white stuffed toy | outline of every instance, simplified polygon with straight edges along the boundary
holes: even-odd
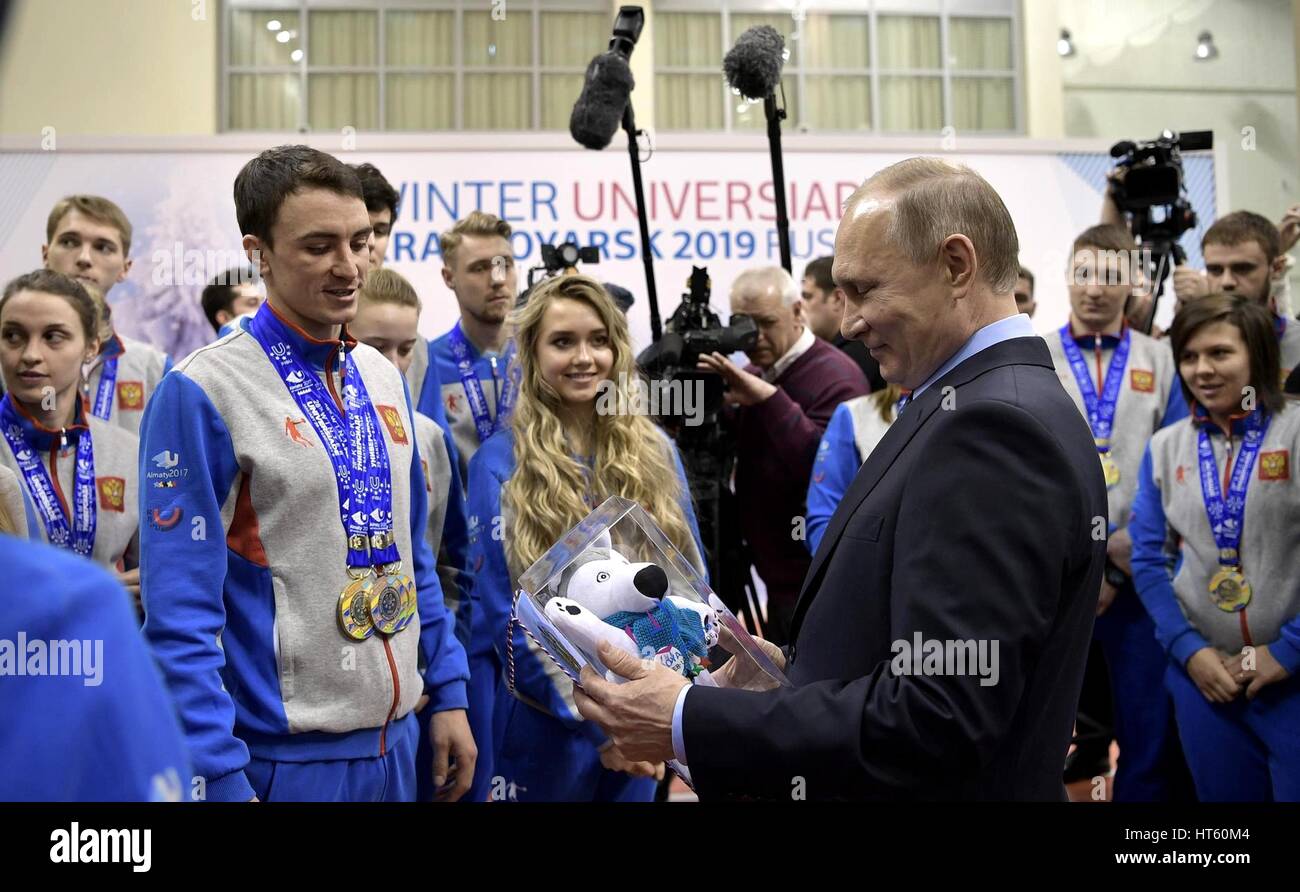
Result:
[[[543,610],[546,616],[566,638],[589,654],[596,655],[598,642],[605,641],[635,657],[653,659],[692,680],[707,667],[708,650],[718,643],[719,625],[715,611],[706,604],[687,598],[669,594],[668,576],[662,568],[652,563],[633,563],[612,547],[606,535],[567,567],[561,576],[557,596],[550,599]],[[618,677],[607,670],[606,679],[616,681]]]

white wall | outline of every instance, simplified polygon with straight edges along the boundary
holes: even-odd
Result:
[[[1060,26],[1071,30],[1078,55],[1062,60],[1065,136],[1150,139],[1163,130],[1214,130],[1216,153],[1222,156],[1220,170],[1226,171],[1227,202],[1220,196],[1220,212],[1247,207],[1278,220],[1286,207],[1300,200],[1300,173],[1297,169],[1296,27],[1293,0],[1059,0]],[[1193,57],[1197,34],[1209,29],[1221,54],[1215,61],[1197,62]],[[1025,0],[1035,6],[1044,0]]]

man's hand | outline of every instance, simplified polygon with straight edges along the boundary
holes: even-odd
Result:
[[[629,681],[619,684],[605,682],[589,665],[584,667],[574,694],[579,711],[586,719],[596,722],[612,740],[625,760],[661,763],[675,757],[672,740],[672,720],[678,694],[689,682],[683,676],[652,660],[641,660],[602,641],[599,646],[599,657],[606,667]]]
[[[1189,675],[1203,695],[1211,702],[1227,704],[1240,694],[1240,685],[1225,665],[1225,659],[1213,647],[1205,647],[1193,654],[1186,666]]]
[[[1132,540],[1127,528],[1120,528],[1110,535],[1107,541],[1107,556],[1110,561],[1130,576],[1132,575],[1131,561],[1132,545]]]
[[[1280,237],[1280,253],[1284,254],[1288,253],[1300,239],[1300,204],[1290,206],[1278,225]]]
[[[633,762],[626,759],[612,741],[608,741],[599,751],[600,760],[603,767],[611,771],[625,773],[635,777],[662,779],[664,775],[664,763]]]
[[[715,672],[710,673],[719,687],[753,691],[770,690],[780,683],[766,674],[759,666],[741,647],[725,626],[720,626],[719,645],[733,656]],[[784,670],[786,663],[784,654],[778,646],[761,638],[752,638],[780,669]]]
[[[777,392],[776,386],[746,371],[721,354],[715,352],[711,354],[701,355],[697,368],[701,370],[711,370],[720,374],[728,386],[732,401],[742,406],[751,406],[764,401]]]
[[[1113,602],[1119,590],[1107,580],[1103,578],[1101,585],[1096,613],[1098,617],[1103,615]]]
[[[1185,264],[1179,264],[1173,271],[1173,285],[1177,300],[1184,304],[1207,295],[1209,289],[1207,277],[1204,273]]]
[[[127,589],[137,610],[142,610],[141,599],[140,570],[138,566],[137,568],[131,570],[116,573],[118,581]]]
[[[433,782],[435,790],[435,802],[456,802],[468,791],[473,779],[477,757],[477,749],[467,721],[466,711],[462,709],[453,709],[435,713],[430,720],[429,734],[433,750]]]
[[[1290,675],[1272,655],[1267,645],[1253,648],[1255,669],[1242,668],[1247,654],[1245,650],[1225,662],[1224,668],[1237,683],[1248,683],[1246,690],[1247,699],[1253,700],[1262,688],[1285,679]]]

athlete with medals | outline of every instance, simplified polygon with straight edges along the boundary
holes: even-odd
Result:
[[[1174,722],[1172,703],[1162,684],[1166,660],[1132,583],[1128,521],[1140,460],[1153,433],[1185,416],[1187,411],[1167,345],[1128,326],[1125,307],[1143,283],[1134,276],[1137,248],[1130,234],[1122,227],[1103,225],[1087,229],[1073,241],[1068,286],[1071,312],[1066,326],[1045,336],[1060,381],[1091,427],[1108,492],[1107,569],[1100,593],[1094,639],[1104,655],[1105,673],[1097,688],[1086,682],[1079,710],[1095,719],[1109,687],[1115,734],[1121,753],[1112,790],[1115,801],[1165,801],[1191,798],[1191,790]],[[1102,674],[1101,666],[1090,659],[1088,672]],[[1109,746],[1109,737],[1101,743],[1104,760]]]
[[[145,507],[181,514],[182,530],[147,528],[143,537],[145,632],[175,698],[207,799],[272,799],[409,800],[415,797],[416,704],[428,695],[438,798],[455,800],[468,788],[476,756],[465,715],[467,668],[424,536],[426,493],[404,381],[396,367],[347,332],[368,267],[369,222],[356,173],[329,155],[300,145],[265,151],[246,165],[235,181],[235,201],[246,252],[258,262],[268,298],[245,328],[189,356],[161,385],[144,422]]]
[[[24,510],[13,521],[26,527],[27,535],[93,560],[117,572],[118,578],[138,599],[139,585],[136,493],[138,438],[89,414],[80,395],[83,363],[97,352],[98,311],[92,298],[78,281],[48,270],[39,270],[10,281],[0,298],[0,368],[9,387],[0,405],[0,464],[12,471],[22,483]]]
[[[1155,435],[1142,462],[1131,524],[1136,585],[1171,663],[1166,674],[1186,755],[1201,800],[1300,801],[1300,690],[1295,675],[1300,666],[1300,577],[1294,560],[1300,540],[1300,493],[1294,463],[1300,444],[1300,408],[1285,398],[1278,387],[1280,352],[1269,311],[1245,296],[1218,294],[1191,301],[1176,316],[1169,335],[1186,396],[1192,403],[1192,417]]]

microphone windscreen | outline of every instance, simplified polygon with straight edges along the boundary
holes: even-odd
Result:
[[[766,25],[750,27],[740,36],[735,45],[725,56],[723,66],[727,81],[745,97],[751,99],[763,99],[774,92],[780,80],[780,74],[784,59],[784,38],[773,27]]]
[[[608,146],[621,123],[624,112],[634,86],[634,80],[627,60],[617,53],[607,52],[593,58],[587,69],[583,89],[573,108],[570,123],[570,133],[578,143],[589,149],[600,150]]]

